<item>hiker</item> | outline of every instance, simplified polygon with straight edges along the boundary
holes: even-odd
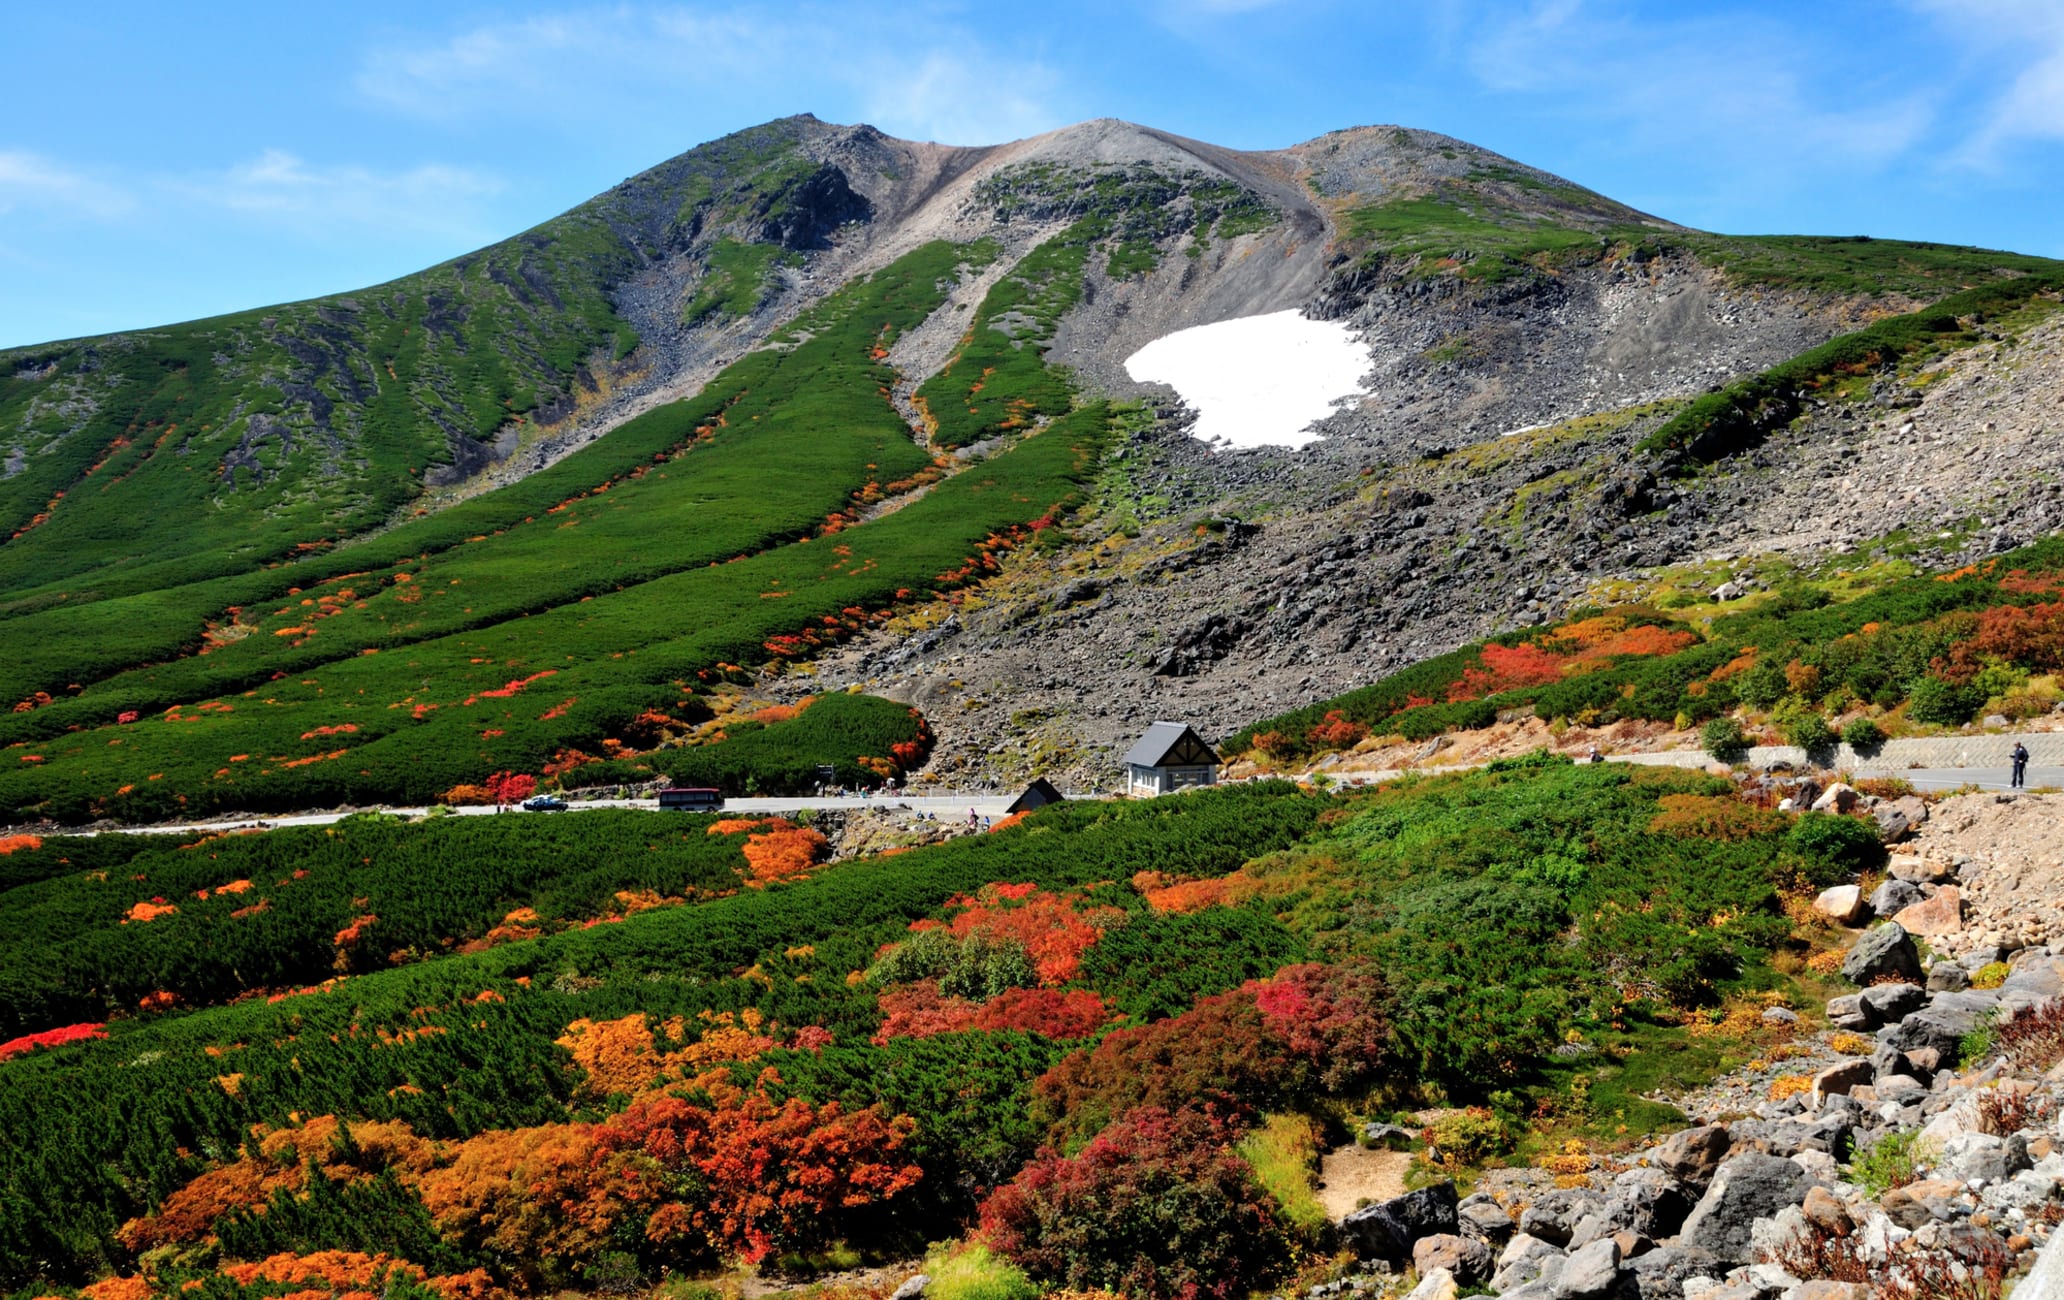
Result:
[[[2025,787],[2026,770],[2029,759],[2029,753],[2023,744],[2017,741],[2011,752],[2012,767],[2010,785],[2015,788]]]
[[[1595,764],[1603,762],[1604,758],[1600,750],[1596,744],[1589,746],[1587,761],[1590,763]]]

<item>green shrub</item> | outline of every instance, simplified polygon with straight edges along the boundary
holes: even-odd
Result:
[[[1806,751],[1809,756],[1824,756],[1833,750],[1838,737],[1818,713],[1806,712],[1792,718],[1783,725],[1783,734],[1787,743]]]
[[[1871,754],[1880,749],[1887,738],[1881,727],[1873,719],[1860,717],[1846,724],[1841,733],[1841,741],[1859,754]]]
[[[1740,724],[1731,717],[1723,716],[1709,720],[1700,729],[1701,747],[1711,756],[1721,762],[1732,765],[1745,761],[1749,748],[1748,740]]]
[[[1928,1147],[1921,1141],[1919,1129],[1887,1132],[1869,1148],[1856,1156],[1848,1167],[1849,1179],[1874,1200],[1892,1188],[1901,1187],[1916,1181],[1928,1155]]]
[[[1916,680],[1908,687],[1909,715],[1917,721],[1939,725],[1961,725],[1968,722],[1985,702],[1985,694],[1973,686],[1948,682],[1929,674]]]
[[[1805,812],[1793,823],[1786,837],[1788,845],[1804,860],[1809,878],[1816,884],[1831,885],[1861,872],[1881,866],[1887,858],[1887,852],[1873,824],[1858,818],[1818,812]]]

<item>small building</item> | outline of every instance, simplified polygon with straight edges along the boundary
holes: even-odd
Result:
[[[1038,777],[1025,790],[1006,810],[1006,816],[1033,811],[1044,806],[1065,801],[1062,794],[1046,777]]]
[[[1179,722],[1155,721],[1123,758],[1126,770],[1126,793],[1136,796],[1153,796],[1193,787],[1215,785],[1221,758],[1190,726]]]

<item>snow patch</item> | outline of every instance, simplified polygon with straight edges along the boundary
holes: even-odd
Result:
[[[1136,381],[1168,383],[1199,416],[1191,433],[1200,440],[1241,448],[1265,446],[1301,447],[1317,439],[1310,425],[1332,414],[1339,403],[1363,395],[1370,356],[1345,324],[1307,319],[1294,309],[1181,330],[1152,341],[1125,361],[1126,372]]]

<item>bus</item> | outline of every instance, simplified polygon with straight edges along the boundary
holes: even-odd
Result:
[[[697,812],[714,812],[723,810],[724,798],[719,790],[711,788],[669,788],[658,791],[658,807],[662,810]]]

